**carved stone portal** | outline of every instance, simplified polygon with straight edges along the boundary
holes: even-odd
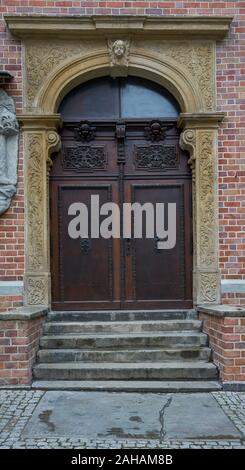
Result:
[[[25,114],[21,116],[25,144],[26,244],[25,301],[27,305],[51,303],[49,239],[49,218],[47,172],[51,164],[50,154],[57,149],[58,140],[59,117],[56,113],[60,101],[75,85],[100,76],[124,77],[129,74],[149,79],[168,89],[179,102],[182,112],[180,116],[181,140],[183,148],[189,152],[193,178],[193,299],[194,305],[202,303],[218,303],[220,299],[220,287],[218,262],[217,183],[217,132],[221,114],[216,112],[215,61],[215,39],[222,39],[228,30],[229,21],[221,18],[213,25],[213,21],[205,20],[205,30],[202,34],[200,20],[182,18],[182,22],[172,19],[171,34],[169,28],[169,19],[144,18],[142,25],[139,17],[123,18],[94,18],[81,19],[83,25],[78,34],[72,19],[57,18],[53,20],[53,26],[46,25],[46,20],[40,18],[38,22],[25,18],[25,24],[29,22],[28,35],[20,20],[9,20],[10,30],[22,38],[25,51],[25,74],[27,78],[24,93]],[[158,121],[147,130],[152,150],[150,155],[141,148],[135,156],[135,164],[154,171],[175,166],[177,159],[174,150],[164,143],[165,131]],[[88,129],[88,123],[83,123],[78,136],[77,155],[82,153],[82,159],[77,158],[77,172],[89,167],[93,172],[107,163],[101,148],[91,153],[86,147],[93,137],[94,130]],[[64,20],[69,22],[65,37],[59,32],[64,30]],[[121,138],[125,131],[122,125],[118,127]],[[35,34],[30,39],[30,28],[35,28]],[[70,165],[68,155],[65,165]]]
[[[0,89],[0,215],[4,213],[10,206],[12,198],[16,192],[17,178],[18,145],[18,139],[19,127],[16,119],[14,102],[12,98],[8,96],[6,92],[2,89]]]

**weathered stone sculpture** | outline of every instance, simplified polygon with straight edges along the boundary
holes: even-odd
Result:
[[[111,76],[115,77],[122,76],[127,76],[127,72],[129,63],[130,43],[128,40],[122,40],[121,39],[114,41],[108,40],[108,50],[110,58],[111,72]]]
[[[16,119],[14,102],[12,98],[8,96],[6,92],[2,89],[0,89],[0,215],[4,213],[9,207],[13,196],[16,192],[17,178],[18,142],[19,127]]]

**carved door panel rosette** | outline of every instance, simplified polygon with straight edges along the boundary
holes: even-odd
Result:
[[[164,171],[169,169],[173,169],[177,168],[178,164],[178,158],[176,148],[174,145],[168,145],[170,146],[159,144],[155,144],[147,146],[135,146],[134,153],[134,161],[136,169],[145,169],[149,171],[155,171],[159,170]]]
[[[64,147],[62,155],[62,166],[63,170],[72,170],[76,172],[92,172],[98,170],[104,170],[107,165],[107,160],[105,150],[103,146],[97,146],[79,145],[75,147]]]

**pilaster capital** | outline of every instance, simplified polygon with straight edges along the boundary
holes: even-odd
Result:
[[[178,123],[178,127],[183,130],[187,128],[194,129],[213,129],[218,128],[220,124],[223,120],[225,116],[225,114],[221,112],[210,112],[208,113],[181,113],[179,117]]]
[[[23,131],[43,131],[58,130],[62,125],[62,120],[60,114],[44,114],[40,115],[36,114],[35,115],[31,114],[21,114],[17,116],[19,122]]]

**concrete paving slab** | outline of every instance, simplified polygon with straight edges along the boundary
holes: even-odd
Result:
[[[207,393],[183,394],[157,394],[121,393],[54,391],[48,391],[43,396],[23,432],[23,437],[65,437],[70,438],[99,439],[151,439],[161,440],[174,438],[179,439],[239,439],[241,435],[213,397]]]
[[[175,438],[180,439],[184,438],[193,439],[218,439],[216,440],[238,438],[240,434],[228,417],[219,406],[211,394],[199,393],[195,394],[176,394],[172,395],[171,405],[165,412],[165,430],[167,438]]]

